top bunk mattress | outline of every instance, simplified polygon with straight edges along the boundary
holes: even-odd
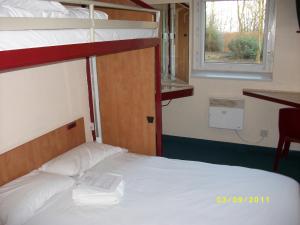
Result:
[[[91,42],[91,31],[88,29],[66,29],[62,30],[33,30],[11,31],[0,31],[0,51],[20,49],[40,47],[63,45],[85,43]],[[1,0],[0,1],[0,21],[2,17],[19,17],[42,18],[69,18],[86,19],[90,18],[88,9],[76,7],[67,7],[65,12],[60,10],[54,11],[36,10],[24,9],[13,6],[1,5]],[[134,39],[149,38],[157,37],[156,29],[96,29],[94,35],[94,41],[98,42]],[[109,16],[105,13],[100,11],[94,11],[94,18],[97,19],[107,20]]]

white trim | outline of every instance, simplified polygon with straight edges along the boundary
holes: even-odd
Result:
[[[95,23],[95,28],[98,29],[104,29],[102,28],[109,29],[157,29],[159,26],[157,22],[149,22],[137,21],[133,21],[127,22],[129,21],[113,20],[96,20]]]
[[[89,9],[90,19],[92,23],[90,29],[90,41],[93,42],[95,41],[95,31],[94,26],[95,28],[94,19],[94,6],[92,3],[90,6],[89,4]]]
[[[92,20],[90,19],[80,19],[58,18],[35,18],[13,17],[1,17],[0,20],[0,30],[2,31],[6,31],[31,30],[36,30],[59,29],[89,29],[92,25]]]
[[[271,74],[273,66],[273,59],[274,51],[276,15],[274,14],[276,13],[275,6],[276,8],[275,0],[267,0],[266,11],[265,26],[264,43],[268,43],[264,47],[264,52],[263,61],[261,64],[225,63],[209,63],[204,61],[204,52],[205,46],[204,42],[205,38],[205,14],[206,2],[211,0],[195,0],[194,5],[194,34],[193,71],[192,75],[199,76],[199,74],[206,74],[205,77],[211,77],[206,75],[208,71],[217,74],[223,74],[222,77],[223,79],[227,73],[229,77],[235,76],[229,74],[238,72],[239,76],[243,74],[247,77],[251,74]],[[214,0],[217,1],[223,1],[221,0]]]
[[[8,17],[0,17],[0,31],[6,31],[31,30],[46,30],[69,29],[129,29],[157,29],[159,26],[157,22],[132,21],[112,20],[94,20],[94,18],[88,19],[80,19],[58,18],[32,18],[14,17],[16,18]]]
[[[192,72],[192,76],[195,78],[207,78],[224,79],[243,80],[266,81],[272,81],[272,73],[265,73],[245,72],[235,72],[217,71],[213,71],[195,70]]]

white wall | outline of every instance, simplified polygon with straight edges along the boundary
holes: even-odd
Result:
[[[208,126],[208,105],[209,97],[227,97],[242,98],[246,100],[245,113],[245,124],[244,129],[240,132],[243,137],[253,143],[260,139],[260,129],[267,129],[270,135],[259,145],[273,147],[277,146],[278,134],[278,109],[285,106],[253,98],[247,97],[242,95],[242,89],[245,88],[285,90],[290,91],[300,91],[300,34],[296,34],[297,24],[295,4],[295,0],[278,0],[276,41],[275,52],[275,64],[274,68],[273,81],[252,81],[215,79],[195,78],[191,77],[190,82],[195,88],[195,93],[193,97],[175,100],[167,107],[163,108],[163,133],[165,134],[204,139],[247,144],[239,139],[233,131],[210,128]],[[299,146],[293,145],[292,148],[300,150]]]
[[[0,73],[0,154],[61,126],[65,124],[81,117],[85,118],[86,132],[87,140],[91,140],[91,133],[89,130],[89,123],[90,119],[89,114],[88,96],[85,66],[85,60],[78,60],[61,63],[4,73]]]

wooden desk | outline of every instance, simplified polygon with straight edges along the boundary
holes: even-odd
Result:
[[[194,87],[191,85],[190,85],[178,80],[170,82],[162,82],[161,87],[161,100],[169,100],[179,98],[187,97],[192,96],[194,91]]]
[[[257,98],[260,99],[277,103],[287,105],[293,107],[300,108],[300,92],[290,92],[282,91],[268,90],[248,89],[243,89],[243,95],[244,95]]]
[[[193,95],[193,92],[194,90],[192,86],[189,86],[185,87],[176,87],[166,88],[162,88],[161,94],[162,96],[162,100],[169,100],[179,98],[188,97]]]
[[[292,92],[282,91],[266,90],[244,89],[243,92],[244,95],[277,103],[297,108],[300,108],[300,92]],[[288,150],[289,152],[290,141],[294,141],[295,143],[294,136],[285,136],[286,131],[290,131],[287,133],[293,133],[296,128],[297,127],[291,124],[297,124],[298,119],[293,123],[295,116],[291,117],[294,119],[289,118],[283,114],[279,113],[279,135],[280,135],[276,152],[275,160],[273,166],[273,171],[277,171],[280,158],[287,155]],[[295,108],[290,110],[296,110]],[[290,114],[294,116],[294,113]],[[286,146],[288,146],[286,151]],[[285,130],[285,132],[281,131]]]

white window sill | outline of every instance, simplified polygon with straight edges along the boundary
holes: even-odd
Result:
[[[225,79],[242,80],[261,81],[272,81],[272,73],[246,72],[235,72],[215,71],[207,71],[193,70],[191,76],[195,78],[204,78],[221,79]]]

